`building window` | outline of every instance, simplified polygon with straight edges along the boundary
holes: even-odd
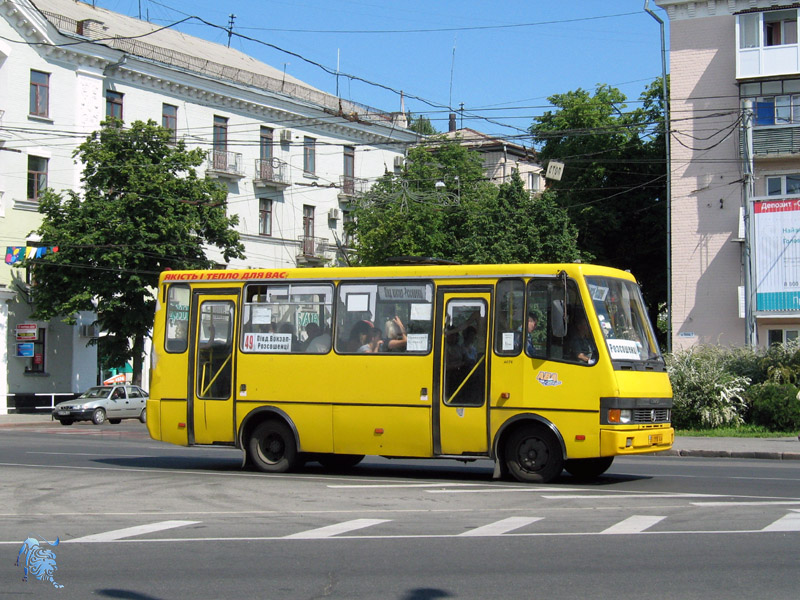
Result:
[[[29,111],[32,116],[49,117],[49,74],[39,71],[31,70],[30,83],[30,104]]]
[[[780,196],[796,194],[800,194],[800,174],[787,174],[789,175],[771,176],[766,176],[766,191],[768,196]]]
[[[45,346],[46,328],[38,328],[37,338],[33,343],[33,355],[25,369],[25,373],[45,373]]]
[[[345,146],[344,149],[343,174],[343,193],[349,195],[354,195],[355,180],[354,177],[354,160],[355,150],[353,147]]]
[[[528,175],[528,190],[531,192],[541,192],[541,177],[540,173],[529,172]]]
[[[263,161],[270,161],[272,157],[273,135],[273,129],[263,126],[260,128],[259,147],[259,158]]]
[[[259,235],[266,236],[272,236],[272,199],[261,198],[259,201]]]
[[[227,136],[228,120],[227,118],[215,115],[213,121],[213,163],[215,169],[226,170],[227,166]]]
[[[800,330],[796,329],[768,329],[768,345],[789,343],[800,339]]]
[[[763,13],[763,18],[764,46],[772,46],[792,44],[797,44],[797,10],[782,10],[780,11],[771,11]]]
[[[303,208],[303,254],[313,256],[314,254],[314,206],[304,205]]]
[[[174,143],[177,138],[177,115],[178,107],[176,106],[164,103],[162,106],[162,127],[171,131],[172,135],[171,139]]]
[[[315,139],[310,137],[304,137],[303,153],[303,169],[305,174],[315,174]]]
[[[38,201],[41,193],[47,186],[48,159],[30,155],[28,157],[28,178],[27,195],[29,201]]]
[[[121,120],[123,119],[123,94],[115,91],[107,90],[106,93],[106,116],[110,118],[115,118]]]

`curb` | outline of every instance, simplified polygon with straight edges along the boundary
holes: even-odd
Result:
[[[737,451],[715,450],[680,450],[674,448],[663,452],[655,453],[652,455],[710,458],[758,459],[787,460],[800,460],[800,453],[794,452],[777,452],[755,451]]]

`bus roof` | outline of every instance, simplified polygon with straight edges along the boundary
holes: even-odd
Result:
[[[541,264],[421,265],[404,265],[353,267],[289,268],[216,269],[212,270],[171,270],[162,272],[160,276],[160,284],[170,282],[199,283],[266,282],[272,282],[292,280],[327,279],[339,280],[390,278],[426,278],[430,279],[445,278],[494,278],[514,276],[531,276],[535,275],[554,276],[564,270],[570,277],[585,276],[604,276],[637,281],[631,273],[614,268],[582,263],[548,263]]]

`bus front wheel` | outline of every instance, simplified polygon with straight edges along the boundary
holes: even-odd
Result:
[[[514,478],[521,482],[530,483],[547,483],[552,481],[560,475],[564,463],[560,445],[554,435],[543,427],[529,427],[522,427],[511,433],[505,445],[505,452],[504,457],[508,470]]]
[[[565,462],[565,470],[578,479],[593,479],[606,472],[613,462],[614,456],[610,457],[603,457],[580,459],[570,459]]]
[[[249,454],[253,464],[261,471],[269,473],[281,473],[289,471],[296,467],[298,463],[298,455],[294,437],[290,429],[284,424],[278,421],[270,420],[259,424],[253,432],[248,445]]]

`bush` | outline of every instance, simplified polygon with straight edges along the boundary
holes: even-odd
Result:
[[[767,382],[752,386],[747,393],[750,406],[750,420],[753,424],[763,426],[775,431],[800,431],[800,393],[794,384]]]
[[[672,422],[675,427],[685,429],[700,427],[739,426],[744,422],[744,415],[747,407],[744,398],[744,390],[751,380],[747,377],[730,373],[726,367],[727,351],[718,347],[710,346],[699,346],[686,350],[676,352],[667,357],[668,371],[673,389],[673,403]]]

